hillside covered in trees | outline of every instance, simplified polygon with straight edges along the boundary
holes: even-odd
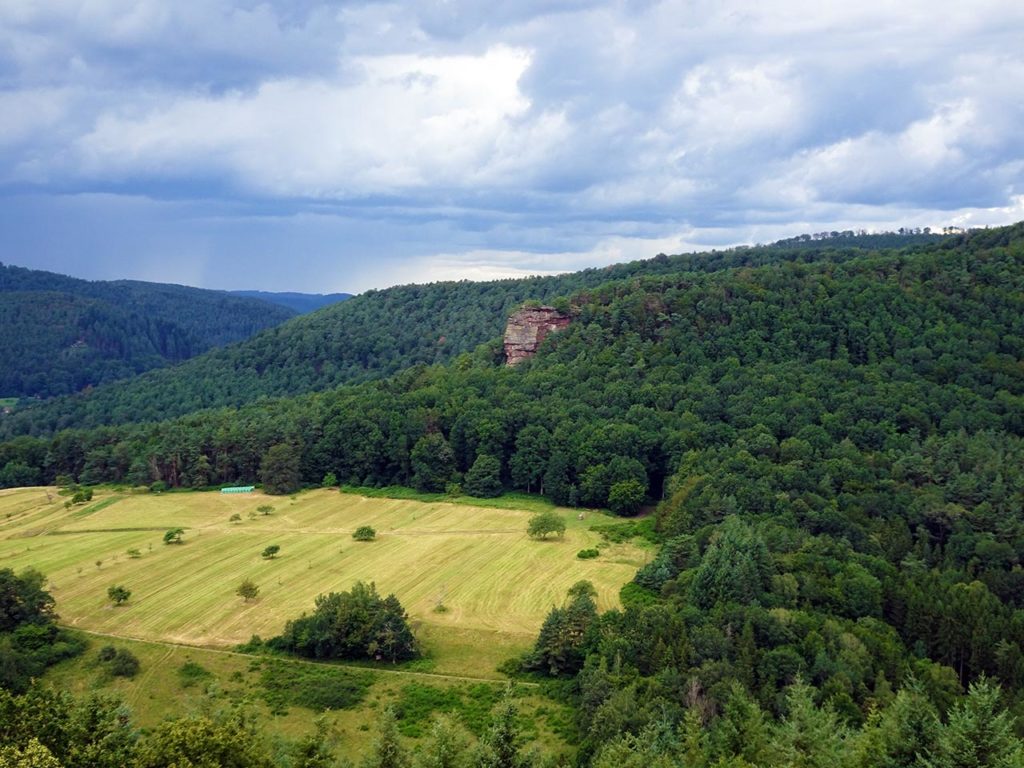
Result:
[[[497,335],[443,364],[415,365],[385,379],[231,408],[211,409],[164,422],[68,430],[46,437],[21,436],[0,445],[0,486],[67,480],[186,486],[262,481],[285,493],[332,475],[343,483],[443,491],[454,487],[538,491],[561,505],[611,508],[626,519],[607,536],[630,536],[640,528],[629,517],[651,506],[660,552],[622,591],[624,608],[599,615],[584,584],[549,614],[533,649],[514,666],[544,680],[573,708],[580,763],[598,766],[1018,765],[1022,746],[1015,733],[1024,703],[1024,224],[889,251],[752,249],[720,256],[717,268],[669,258],[600,273],[606,279],[551,299],[572,316],[570,327],[549,337],[533,359],[505,368]]]
[[[300,314],[311,312],[328,305],[340,302],[351,298],[352,294],[344,293],[322,294],[312,294],[292,292],[273,292],[253,290],[229,290],[230,295],[259,299],[268,302],[289,308]]]
[[[0,264],[0,397],[48,397],[68,394],[191,358],[214,347],[238,341],[295,316],[295,311],[265,301],[183,286],[129,281],[86,281],[51,273]]]
[[[74,396],[36,405],[0,421],[0,435],[47,434],[65,428],[164,420],[206,408],[241,405],[263,397],[290,396],[388,377],[412,366],[447,362],[502,334],[507,315],[526,300],[548,302],[583,289],[633,277],[667,275],[686,272],[709,273],[745,266],[826,261],[837,263],[862,255],[866,249],[897,243],[919,247],[943,242],[942,236],[906,234],[844,236],[791,241],[769,246],[673,256],[661,254],[652,259],[557,276],[478,282],[454,282],[402,286],[366,293],[268,330],[245,342],[209,352],[188,362]]]

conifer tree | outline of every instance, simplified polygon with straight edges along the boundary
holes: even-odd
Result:
[[[379,721],[377,733],[372,743],[370,752],[361,763],[361,768],[409,768],[410,764],[409,756],[400,741],[396,716],[393,708],[389,706],[383,712]]]
[[[938,754],[934,764],[938,768],[1019,768],[1022,756],[1022,743],[1014,734],[1014,718],[999,706],[999,688],[987,679],[982,678],[971,685],[966,699],[956,705],[949,714],[948,722],[939,735]]]
[[[417,757],[415,764],[415,768],[466,768],[468,761],[468,752],[467,741],[463,733],[448,717],[438,716],[435,720],[431,728],[429,739]]]
[[[787,713],[774,731],[770,749],[774,763],[789,768],[840,768],[848,764],[848,752],[846,748],[847,733],[830,706],[816,707],[813,699],[814,689],[799,680],[788,689],[786,699]]]
[[[509,687],[493,713],[490,727],[480,740],[473,762],[477,768],[532,768],[536,762],[532,753],[524,753],[522,749],[525,740],[518,722],[519,712],[512,696],[512,689]]]

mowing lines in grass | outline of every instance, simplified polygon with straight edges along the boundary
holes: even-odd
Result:
[[[226,646],[246,641],[254,633],[267,637],[278,633],[287,620],[312,607],[316,594],[349,589],[356,580],[375,581],[381,593],[395,592],[415,622],[438,630],[424,634],[441,640],[433,649],[437,662],[450,671],[458,661],[446,658],[445,630],[512,637],[519,648],[535,635],[551,606],[562,602],[569,586],[583,578],[594,582],[602,610],[618,605],[618,591],[644,561],[644,551],[629,543],[609,544],[575,520],[575,512],[560,510],[569,527],[563,541],[532,541],[525,533],[531,511],[390,499],[372,499],[318,489],[289,500],[273,499],[275,513],[247,520],[247,512],[269,501],[261,494],[243,497],[206,493],[124,496],[117,504],[101,507],[81,521],[62,509],[47,518],[47,526],[64,535],[0,540],[0,561],[17,569],[30,565],[44,571],[56,586],[57,609],[66,622],[92,630],[199,645]],[[130,604],[110,611],[105,592],[112,583],[123,584],[133,592]],[[187,528],[182,546],[165,546],[160,530],[137,530],[157,526]],[[234,593],[244,578],[260,586],[259,598],[246,603]],[[374,542],[355,543],[350,536],[359,525],[370,525],[379,532]],[[601,545],[604,556],[590,562],[575,558],[579,549]],[[282,554],[270,561],[259,554],[270,544],[280,545]],[[433,611],[443,584],[447,613]],[[10,521],[3,531],[15,536],[25,528]],[[138,549],[142,557],[128,558],[127,549]],[[236,511],[244,516],[242,522],[228,522]],[[481,649],[489,664],[495,660],[485,649]],[[110,498],[101,492],[96,507]],[[589,523],[605,518],[591,513]]]

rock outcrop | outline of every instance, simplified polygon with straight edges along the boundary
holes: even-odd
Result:
[[[504,348],[507,366],[514,366],[523,360],[533,356],[544,339],[551,333],[566,327],[570,322],[570,318],[552,307],[543,306],[539,307],[525,307],[518,310],[509,318],[504,337]]]

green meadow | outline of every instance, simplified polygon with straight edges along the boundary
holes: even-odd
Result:
[[[569,587],[578,580],[589,579],[597,589],[599,610],[618,606],[618,592],[649,555],[636,543],[607,543],[589,527],[614,520],[594,512],[578,520],[576,511],[558,509],[568,525],[564,538],[539,541],[525,535],[531,510],[408,499],[374,498],[331,490],[312,490],[293,497],[272,497],[261,494],[225,495],[216,492],[155,494],[100,489],[90,503],[65,509],[65,498],[51,488],[0,490],[0,565],[17,571],[29,566],[46,573],[64,625],[121,637],[224,650],[254,636],[272,637],[292,618],[312,609],[317,594],[348,589],[356,580],[373,581],[382,593],[394,592],[408,612],[427,657],[419,666],[435,673],[472,678],[497,678],[496,666],[529,647],[550,607],[562,602]],[[261,588],[257,599],[247,602],[235,594],[239,583],[248,577]],[[127,604],[112,607],[106,592],[115,583],[132,591]],[[362,524],[377,529],[373,542],[355,542],[350,534]],[[164,544],[163,533],[178,526],[185,530],[182,544]],[[590,546],[602,549],[597,559],[580,561],[575,553]],[[263,559],[260,552],[273,543],[281,547],[277,558]],[[268,515],[258,511],[264,505],[274,507]]]

